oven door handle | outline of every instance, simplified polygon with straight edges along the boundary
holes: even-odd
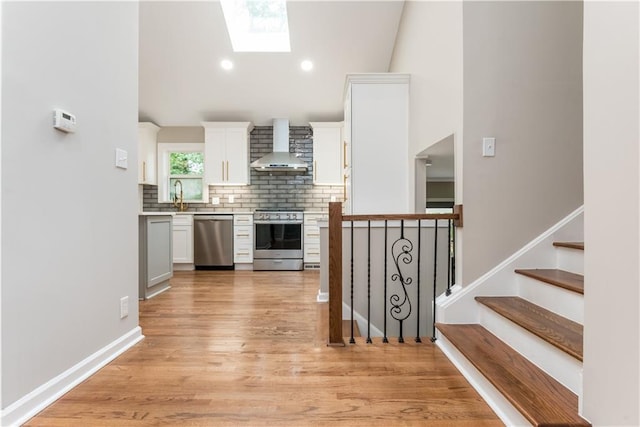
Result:
[[[278,221],[263,221],[257,220],[259,221],[254,220],[254,224],[268,224],[266,225],[273,224],[280,224],[297,225],[301,225],[304,223],[301,221],[290,221],[286,220]]]

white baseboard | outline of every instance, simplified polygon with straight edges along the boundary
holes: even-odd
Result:
[[[327,292],[323,292],[320,290],[318,290],[317,299],[316,299],[318,303],[322,303],[330,301],[329,300],[329,293]]]
[[[167,282],[166,286],[154,292],[147,295],[147,300],[156,296],[170,289],[171,289],[171,287],[168,282]]]
[[[362,336],[366,337],[367,325],[367,319],[354,310],[354,319],[358,325],[358,327]],[[372,324],[370,326],[370,331],[371,337],[383,337],[384,333],[379,329]],[[347,315],[350,313],[350,306],[343,302],[343,320],[350,320],[350,316]]]
[[[18,426],[30,419],[63,395],[92,375],[111,361],[144,338],[141,328],[138,326],[111,343],[94,353],[59,375],[45,383],[2,410],[0,417],[0,426]]]

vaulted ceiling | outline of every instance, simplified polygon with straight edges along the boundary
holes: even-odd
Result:
[[[291,1],[287,3],[291,44],[291,53],[233,53],[219,1],[140,1],[139,70],[139,120],[153,122],[161,126],[197,126],[202,121],[251,121],[258,125],[269,125],[274,117],[289,118],[292,125],[304,125],[311,121],[340,121],[343,116],[343,97],[345,77],[348,73],[388,72],[404,1]],[[300,64],[303,59],[311,59],[315,65],[311,72],[301,71]],[[228,72],[220,67],[220,61],[226,57],[234,62],[234,68]]]

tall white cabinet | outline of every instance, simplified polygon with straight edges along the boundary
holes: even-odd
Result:
[[[409,157],[408,153],[409,141],[409,90],[410,74],[352,74],[347,76],[345,98],[344,141],[347,145],[346,167],[343,172],[346,202],[344,205],[346,214],[376,214],[405,213],[414,211],[413,201],[409,196]]]
[[[250,161],[249,142],[250,133],[253,128],[252,122],[202,122],[205,132],[205,179],[208,185],[248,185],[250,181],[250,170],[249,165]]]
[[[310,122],[313,132],[313,181],[314,185],[343,185],[343,141],[342,134],[343,122]]]
[[[138,184],[144,184],[157,185],[156,153],[157,147],[157,133],[161,128],[150,122],[140,122],[138,125]]]

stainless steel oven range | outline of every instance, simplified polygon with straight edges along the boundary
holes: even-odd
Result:
[[[253,270],[303,270],[303,210],[287,209],[259,209],[254,212],[254,257]]]

